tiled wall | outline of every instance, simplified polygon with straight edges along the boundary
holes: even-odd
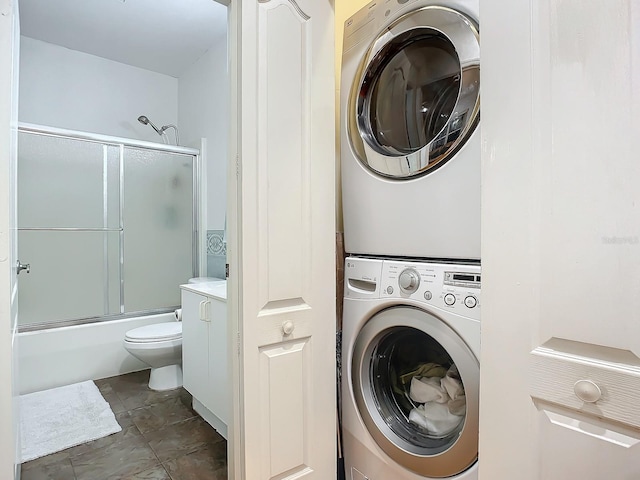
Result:
[[[225,278],[226,268],[226,243],[224,239],[224,230],[207,230],[207,276],[223,279]]]

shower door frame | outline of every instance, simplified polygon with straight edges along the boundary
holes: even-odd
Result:
[[[200,247],[201,243],[202,221],[200,214],[201,168],[202,154],[200,150],[187,147],[175,146],[126,138],[27,123],[18,122],[18,133],[26,133],[96,143],[119,148],[119,229],[101,228],[17,228],[18,231],[26,230],[35,231],[39,230],[54,231],[86,231],[104,232],[119,231],[119,274],[120,296],[120,313],[50,322],[43,322],[17,326],[19,333],[130,318],[151,315],[169,313],[180,306],[140,311],[125,312],[124,297],[124,237],[123,220],[124,198],[124,147],[130,147],[194,157],[193,174],[192,252],[192,270],[197,277],[201,269],[200,260],[201,256]]]

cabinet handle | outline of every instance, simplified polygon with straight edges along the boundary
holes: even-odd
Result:
[[[210,304],[210,300],[204,300],[200,302],[199,307],[199,312],[200,320],[210,322],[208,305]]]

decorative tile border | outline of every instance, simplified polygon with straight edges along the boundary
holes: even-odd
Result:
[[[226,243],[224,240],[224,230],[207,230],[207,255],[219,255],[226,256]]]
[[[226,270],[226,243],[224,240],[224,230],[207,230],[207,276],[217,278],[225,278]]]

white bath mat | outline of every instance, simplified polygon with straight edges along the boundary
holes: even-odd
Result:
[[[20,420],[22,463],[112,434],[122,430],[110,407],[92,380],[20,396],[19,410]]]

